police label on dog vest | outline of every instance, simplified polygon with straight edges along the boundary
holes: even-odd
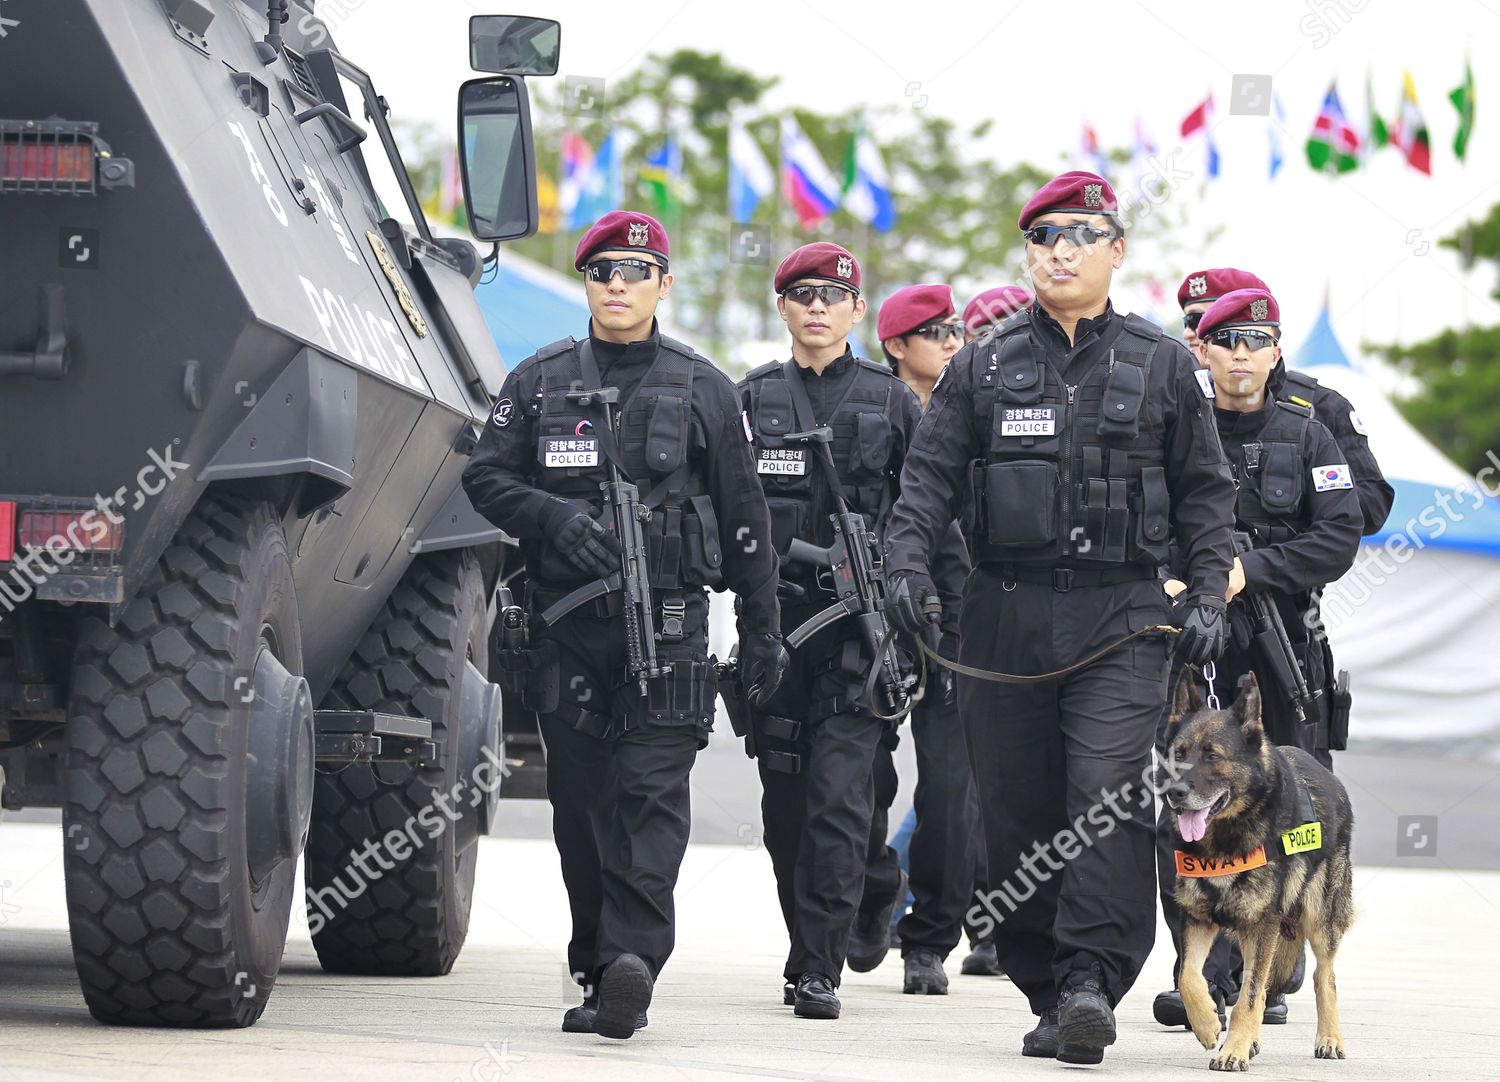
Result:
[[[1001,432],[1001,436],[1038,436],[1055,434],[1055,407],[1005,407]]]
[[[542,462],[544,466],[565,468],[574,467],[591,467],[599,465],[599,452],[598,439],[594,437],[543,437],[541,441]]]
[[[807,450],[803,448],[761,448],[757,463],[757,473],[761,475],[805,475],[807,470]]]
[[[1281,832],[1280,837],[1284,852],[1287,855],[1317,850],[1322,847],[1320,822],[1310,822]]]
[[[1202,856],[1190,854],[1179,850],[1174,851],[1177,872],[1179,876],[1195,878],[1225,876],[1265,866],[1268,860],[1263,844],[1244,856]]]

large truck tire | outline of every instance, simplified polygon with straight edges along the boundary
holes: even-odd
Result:
[[[72,949],[87,1006],[96,1019],[117,1024],[222,1027],[251,1025],[264,1010],[282,961],[298,857],[310,814],[313,755],[313,709],[302,672],[302,647],[293,579],[282,526],[270,506],[209,493],[191,513],[113,629],[97,616],[82,617],[71,679],[65,763],[64,864]]]
[[[488,619],[481,571],[472,551],[452,550],[417,559],[394,590],[321,705],[325,709],[369,710],[431,720],[437,761],[417,766],[391,762],[320,768],[314,783],[313,821],[306,853],[307,916],[319,962],[327,972],[393,976],[439,976],[449,973],[467,937],[479,836],[488,829],[488,805],[500,780],[496,759],[486,762],[479,749],[499,746],[498,689],[486,681]],[[464,681],[468,670],[494,706],[464,715]],[[472,731],[482,712],[485,732]]]

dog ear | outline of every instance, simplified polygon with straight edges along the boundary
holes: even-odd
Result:
[[[1259,747],[1264,737],[1262,717],[1262,699],[1256,678],[1253,672],[1248,672],[1241,678],[1236,699],[1231,709],[1248,747],[1254,749]]]
[[[1168,720],[1168,731],[1174,730],[1187,718],[1203,706],[1203,701],[1198,688],[1196,673],[1190,666],[1184,666],[1180,674]]]

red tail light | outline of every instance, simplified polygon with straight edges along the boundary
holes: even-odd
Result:
[[[17,504],[12,501],[0,501],[0,562],[9,562],[14,559],[16,542],[16,526]]]
[[[7,140],[0,147],[0,183],[69,184],[88,187],[92,185],[94,164],[93,145],[89,143],[68,145],[52,144],[48,145],[24,144]]]
[[[79,511],[22,511],[20,518],[19,540],[22,547],[44,549],[50,545],[55,549],[90,552],[120,552],[123,541],[123,524],[114,522],[105,514],[93,509]]]

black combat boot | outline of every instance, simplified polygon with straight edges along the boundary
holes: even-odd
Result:
[[[985,939],[976,943],[971,951],[963,960],[961,966],[961,974],[966,975],[1003,976],[1004,972],[999,961],[997,948],[993,940]]]
[[[1181,993],[1176,988],[1158,994],[1153,1002],[1153,1014],[1157,1023],[1170,1028],[1181,1027],[1186,1030],[1191,1030]],[[1226,996],[1224,991],[1216,985],[1210,985],[1209,990],[1215,1004],[1221,1027],[1227,1025],[1226,1016]]]
[[[792,1006],[795,1004],[795,984],[791,981],[785,981],[783,989],[783,1005]]]
[[[624,953],[607,967],[600,982],[598,1004],[594,1019],[594,1033],[613,1039],[628,1039],[642,1024],[652,997],[654,982],[648,967],[638,956]]]
[[[1105,990],[1101,966],[1094,962],[1088,969],[1075,971],[1066,980],[1059,999],[1058,1018],[1058,1044],[1057,1059],[1062,1062],[1081,1064],[1094,1064],[1102,1061],[1104,1048],[1116,1040],[1116,1027],[1111,1003]]]
[[[1267,998],[1263,1013],[1263,1024],[1279,1025],[1286,1024],[1288,1017],[1288,1006],[1285,992],[1279,992]]]
[[[855,972],[869,972],[879,966],[891,948],[891,922],[897,904],[906,898],[908,878],[903,871],[900,876],[897,889],[891,899],[877,911],[870,914],[858,913],[854,920],[846,952],[847,965]]]
[[[803,973],[796,983],[794,998],[794,1014],[799,1017],[830,1020],[840,1018],[841,1004],[831,977],[821,973]]]
[[[1026,1057],[1043,1058],[1056,1058],[1058,1053],[1058,1008],[1048,1008],[1039,1017],[1036,1027],[1025,1035],[1023,1039],[1022,1055]]]
[[[904,972],[903,993],[922,995],[948,995],[948,981],[939,954],[931,949],[917,947],[904,954]]]

